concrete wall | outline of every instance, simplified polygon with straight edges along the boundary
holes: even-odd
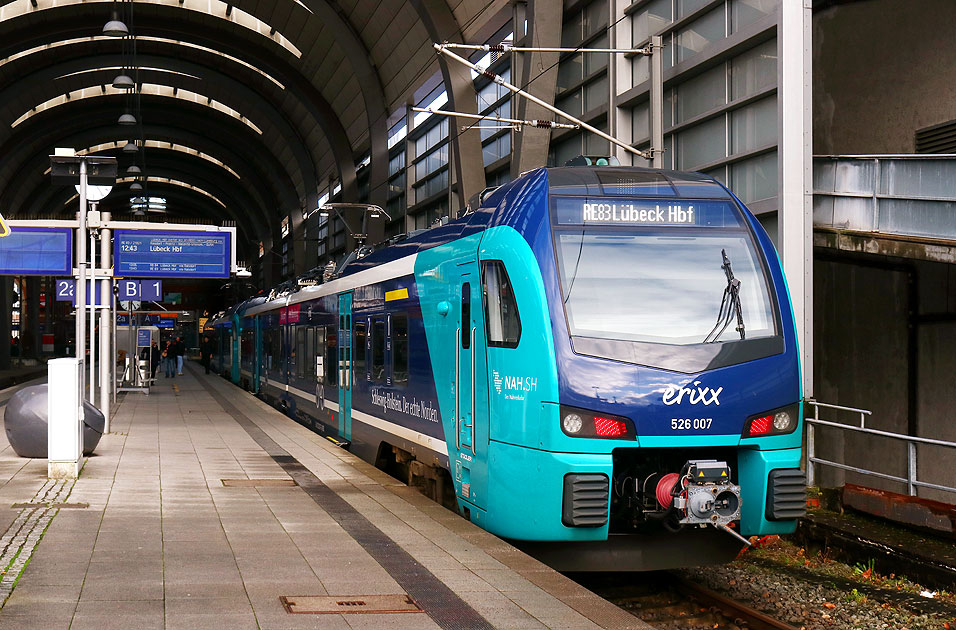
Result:
[[[867,427],[956,442],[956,386],[956,265],[878,256],[851,255],[817,248],[815,264],[815,384],[817,401],[872,410]],[[907,463],[905,444],[895,440],[828,429],[816,430],[819,456],[853,466],[906,477]],[[921,480],[956,487],[956,450],[926,446],[918,448],[918,473]],[[830,488],[848,482],[905,493],[904,484],[837,470],[820,467],[819,484]],[[922,489],[918,495],[956,504],[956,494]],[[857,425],[857,415],[822,412],[822,418]]]
[[[915,153],[915,130],[956,119],[956,82],[954,78],[956,3],[952,0],[867,0],[832,7],[815,13],[813,19],[813,144],[813,154]]]

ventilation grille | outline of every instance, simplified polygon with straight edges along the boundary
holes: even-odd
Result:
[[[956,120],[921,129],[916,131],[915,138],[915,145],[916,153],[929,154],[951,154],[956,153]]]
[[[796,469],[779,469],[771,471],[769,476],[767,508],[767,519],[771,521],[802,518],[806,513],[806,477],[803,471]]]
[[[562,520],[563,524],[570,527],[596,527],[603,526],[608,520],[609,483],[607,475],[602,474],[569,474],[564,477],[563,507]]]

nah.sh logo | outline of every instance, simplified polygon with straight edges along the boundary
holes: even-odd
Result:
[[[501,377],[497,371],[493,371],[493,382],[498,394],[502,393],[502,381]]]

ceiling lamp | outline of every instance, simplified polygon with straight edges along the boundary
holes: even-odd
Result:
[[[136,164],[129,166],[126,170],[127,175],[138,175],[142,173],[142,171]]]
[[[112,17],[112,19],[105,24],[102,31],[103,35],[113,37],[124,37],[130,35],[127,26],[119,18],[118,13],[114,11]]]
[[[137,120],[131,113],[125,113],[120,116],[118,120],[118,124],[126,126],[132,126],[137,124]]]
[[[138,153],[139,148],[133,141],[129,141],[122,149],[123,152],[129,154]]]
[[[135,88],[135,84],[132,78],[125,74],[119,74],[113,79],[112,85],[115,89],[130,90]]]
[[[130,191],[138,192],[143,190],[143,186],[138,182],[133,182],[130,186]]]

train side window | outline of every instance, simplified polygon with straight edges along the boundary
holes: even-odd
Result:
[[[337,387],[338,379],[338,358],[337,354],[338,350],[338,344],[337,329],[335,325],[326,326],[326,352],[324,361],[325,373],[325,384],[333,387]]]
[[[292,360],[295,369],[295,373],[298,378],[305,378],[306,370],[306,350],[306,332],[305,327],[298,325],[295,327],[296,333],[296,339],[295,346],[293,351]],[[292,366],[289,367],[291,372]]]
[[[372,345],[372,380],[375,382],[384,382],[385,378],[385,344],[386,332],[385,321],[381,319],[376,319],[373,324]]]
[[[305,364],[305,374],[308,379],[314,379],[315,375],[315,366],[314,355],[315,340],[314,342],[315,331],[313,327],[306,327],[306,339],[305,350],[302,359]]]
[[[317,380],[324,381],[325,376],[324,371],[325,349],[325,326],[314,327],[315,335],[315,340],[313,364],[315,370],[318,370],[318,362],[315,360],[319,357],[322,357],[323,363],[323,369],[316,372],[315,376]]]
[[[460,342],[463,349],[470,349],[470,335],[471,317],[470,313],[471,307],[471,300],[470,283],[463,283],[461,291],[461,338]]]
[[[367,380],[366,347],[367,343],[367,323],[363,322],[356,322],[354,326],[354,341],[353,345],[354,371],[356,378],[363,380]]]
[[[489,346],[511,348],[517,347],[521,333],[520,317],[511,283],[502,261],[484,261],[482,265],[483,279],[483,295],[485,304],[487,327],[486,333]]]
[[[392,331],[392,367],[393,383],[396,385],[404,385],[408,383],[409,374],[408,369],[408,318],[406,314],[396,314],[391,317]]]

